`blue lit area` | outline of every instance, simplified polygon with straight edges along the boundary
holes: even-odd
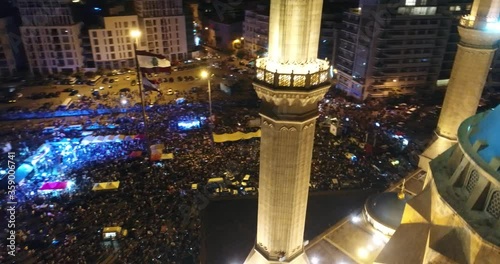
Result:
[[[493,31],[500,32],[500,22],[490,22],[486,24],[486,30],[489,31]]]
[[[94,7],[94,9],[93,7],[94,11],[102,11],[102,9],[98,7]]]
[[[193,120],[189,121],[179,121],[178,124],[179,129],[183,130],[187,130],[196,129],[201,127],[201,122],[198,120]]]

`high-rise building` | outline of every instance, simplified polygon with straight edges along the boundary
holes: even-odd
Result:
[[[82,24],[74,21],[70,7],[71,0],[49,0],[45,1],[31,0],[18,0],[17,5],[22,21],[22,25],[20,29],[22,39],[31,72],[35,74],[50,74],[64,72],[71,73],[80,70],[84,64],[82,53],[83,53],[80,36]]]
[[[500,24],[499,20],[500,12],[500,5],[499,0],[490,1],[480,0],[476,0],[472,7],[470,15],[464,16],[460,21],[458,28],[460,39],[449,83],[447,88],[436,131],[437,138],[424,152],[420,157],[419,166],[425,170],[429,161],[433,159],[446,150],[457,141],[457,134],[458,128],[463,121],[476,113],[495,53],[498,47],[500,39]]]
[[[254,9],[245,10],[245,16],[243,24],[244,49],[248,51],[250,55],[256,57],[266,55],[268,46],[269,22],[269,5],[259,5]]]
[[[345,13],[335,66],[338,71],[338,88],[359,99],[365,99],[369,96],[374,97],[381,97],[400,94],[408,94],[424,91],[432,91],[436,85],[441,73],[444,57],[448,60],[453,59],[453,49],[449,51],[450,31],[453,24],[454,15],[470,10],[471,6],[466,3],[453,4],[446,2],[442,3],[435,0],[401,0],[395,3],[366,1],[361,0],[360,7]]]
[[[494,91],[500,92],[500,51],[497,50],[494,58],[493,59],[488,78],[486,82],[486,88],[487,88]]]
[[[129,67],[130,68],[135,66],[135,57],[133,43],[134,39],[131,38],[130,33],[130,29],[138,29],[139,27],[138,17],[134,15],[135,16],[118,16],[104,17],[104,29],[93,29],[89,30],[89,34],[91,47],[94,61],[97,68],[108,69],[120,69]]]
[[[187,38],[187,23],[182,0],[134,0],[135,7],[139,20],[142,33],[141,40],[139,47],[147,50],[151,52],[164,55],[172,61],[181,61],[189,58]],[[188,22],[192,24],[193,21]]]
[[[21,39],[18,26],[14,19],[14,17],[10,16],[0,17],[0,77],[5,77],[12,76],[18,73],[23,70],[26,65],[24,50]]]
[[[242,19],[236,18],[237,19],[228,18],[221,20],[215,16],[208,20],[209,25],[208,27],[210,33],[207,35],[211,38],[207,39],[209,44],[223,50],[228,51],[232,51],[243,48],[243,44],[245,40],[243,36],[242,27]]]
[[[309,263],[304,252],[304,232],[311,166],[312,152],[318,108],[317,104],[330,87],[329,66],[327,61],[317,59],[318,44],[323,0],[271,0],[269,30],[269,56],[256,60],[256,76],[253,86],[262,102],[260,113],[262,121],[261,131],[259,187],[257,224],[257,234],[254,247],[245,262],[247,264],[262,264],[282,262],[287,263]]]
[[[452,69],[454,60],[457,50],[457,45],[460,39],[458,32],[457,27],[461,18],[469,13],[471,9],[472,5],[472,0],[448,0],[447,7],[448,5],[448,14],[451,19],[451,27],[449,32],[447,44],[441,67],[441,70],[438,77],[439,81],[438,86],[446,86],[451,74]]]
[[[244,48],[253,57],[266,55],[268,46],[269,24],[269,4],[259,4],[246,10],[243,25]],[[349,3],[342,3],[330,2],[324,4],[322,13],[321,22],[320,39],[318,49],[318,57],[323,59],[326,58],[331,61],[333,60],[336,49],[335,47],[337,31],[341,26],[342,11],[353,4]]]

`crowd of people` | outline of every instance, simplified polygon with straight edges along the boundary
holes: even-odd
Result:
[[[38,175],[24,181],[17,189],[18,205],[16,209],[17,254],[14,259],[1,256],[0,263],[14,261],[25,263],[95,263],[107,259],[122,263],[197,263],[200,247],[201,225],[200,212],[209,201],[211,193],[208,189],[207,179],[222,176],[229,172],[239,180],[245,175],[253,175],[249,186],[258,187],[259,139],[220,143],[212,142],[212,133],[251,132],[259,128],[247,126],[248,122],[258,117],[258,104],[246,102],[214,102],[215,121],[209,120],[207,103],[188,101],[182,104],[174,103],[154,106],[148,109],[145,124],[140,112],[131,111],[113,116],[84,117],[41,122],[27,121],[20,127],[2,131],[3,140],[10,143],[19,154],[18,159],[29,157],[42,144],[68,138],[79,138],[82,131],[70,131],[65,133],[41,134],[42,128],[50,125],[62,127],[78,123],[86,126],[98,124],[93,132],[94,137],[113,134],[135,135],[147,132],[143,137],[128,141],[79,144],[70,141],[71,154],[54,162],[55,170],[48,170],[45,176]],[[339,97],[323,100],[317,125],[311,175],[311,190],[333,190],[347,188],[385,188],[392,181],[405,175],[416,167],[411,162],[411,155],[422,147],[411,143],[403,147],[399,139],[390,137],[393,127],[384,124],[390,124],[395,117],[382,111],[382,105],[368,104],[359,107],[345,107],[350,103]],[[41,184],[51,181],[67,181],[73,183],[72,187],[61,192],[43,193],[37,191]],[[172,153],[174,158],[161,161],[151,161],[148,155],[149,145],[165,144],[165,153]],[[110,241],[103,241],[102,228],[117,226],[128,232]],[[91,190],[95,183],[120,181],[118,190],[96,192]],[[333,117],[343,120],[341,132],[338,136],[331,135],[325,123]],[[186,131],[178,122],[197,120],[202,126]],[[379,134],[366,136],[375,120],[383,124],[375,130]],[[360,145],[376,139],[380,148],[374,146],[370,151]],[[132,151],[142,151],[142,156],[130,156]],[[346,158],[346,153],[353,153],[357,159]],[[341,185],[333,185],[332,178],[338,179]],[[398,159],[399,165],[390,164],[392,159]],[[109,122],[117,125],[112,128],[108,127]],[[192,188],[192,184],[198,184],[198,189]],[[4,198],[2,207],[6,206]]]

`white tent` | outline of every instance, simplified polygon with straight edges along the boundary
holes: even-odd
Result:
[[[115,142],[119,142],[123,141],[126,137],[125,135],[119,135],[115,136],[114,140]]]
[[[150,148],[152,151],[163,151],[164,147],[165,148],[164,144],[154,144],[156,145],[151,145]]]
[[[86,136],[86,137],[82,139],[81,143],[82,145],[86,145],[92,143],[95,137],[91,136]]]
[[[99,137],[95,137],[93,141],[93,143],[102,143],[104,141],[104,137],[102,136],[97,136]]]

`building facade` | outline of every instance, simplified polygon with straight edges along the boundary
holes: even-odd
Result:
[[[407,94],[424,91],[431,91],[436,85],[438,79],[446,75],[441,73],[443,61],[446,54],[448,61],[454,54],[453,45],[448,46],[454,17],[449,13],[459,9],[451,11],[449,3],[441,3],[435,0],[402,0],[395,4],[383,3],[379,4],[361,0],[359,8],[353,9],[345,13],[335,64],[338,74],[338,87],[357,99],[363,100],[369,97],[384,97],[392,95]],[[470,11],[470,3],[455,4],[460,7],[458,12]],[[457,41],[456,37],[451,39]]]
[[[212,18],[214,19],[209,19],[209,34],[210,39],[208,41],[211,45],[223,50],[228,51],[233,51],[237,49],[241,49],[246,41],[243,37],[242,26],[243,22],[239,20],[228,20],[228,19],[221,21],[216,18]]]
[[[261,56],[265,56],[268,46],[269,24],[269,7],[264,5],[259,5],[256,9],[246,10],[243,25],[244,49],[249,52],[249,55],[256,57]]]
[[[181,0],[135,0],[135,8],[139,18],[139,22],[142,33],[140,47],[154,53],[161,54],[167,57],[173,62],[185,60],[190,57],[188,50],[188,44],[187,29],[192,27],[192,21],[190,21],[191,25],[187,26],[186,16],[184,14],[184,7]]]
[[[81,32],[82,24],[74,21],[71,11],[70,5],[71,1],[65,0],[49,0],[45,1],[27,0],[18,0],[17,5],[22,21],[21,32],[21,36],[30,69],[33,74],[51,74],[64,72],[71,73],[79,70],[84,66],[83,55],[83,51],[81,43]]]
[[[25,57],[24,50],[19,33],[19,29],[13,17],[6,17],[0,18],[0,77],[5,77],[12,76],[16,74],[25,67]]]
[[[104,29],[93,29],[89,30],[89,35],[93,58],[97,68],[106,69],[120,69],[135,66],[135,57],[133,43],[134,39],[130,38],[130,30],[139,28],[138,16],[113,16],[104,18]]]
[[[494,58],[493,59],[488,78],[486,82],[486,87],[487,89],[495,91],[500,92],[500,52],[497,50]]]

